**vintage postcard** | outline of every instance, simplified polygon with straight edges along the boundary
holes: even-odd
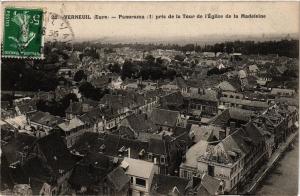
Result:
[[[126,196],[187,195],[279,195],[290,196],[298,194],[299,161],[299,52],[300,2],[125,2],[33,1],[8,1],[1,3],[1,152],[1,195],[122,195]]]

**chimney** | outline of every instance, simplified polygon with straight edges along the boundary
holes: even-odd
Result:
[[[128,153],[128,158],[131,158],[131,151],[130,147],[127,149]]]
[[[234,132],[236,129],[236,122],[232,122],[231,120],[230,125],[230,134]]]
[[[19,133],[19,130],[17,129],[15,129],[14,134],[14,138],[17,138]]]

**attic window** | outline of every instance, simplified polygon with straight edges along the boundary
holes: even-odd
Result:
[[[228,154],[233,157],[237,157],[237,153],[236,153],[232,151],[227,151]]]
[[[122,146],[119,150],[120,153],[123,153],[125,150],[125,146]]]
[[[172,190],[172,193],[180,194],[180,193],[177,187],[175,185]]]
[[[145,152],[145,150],[143,149],[139,152],[139,156],[143,156]]]
[[[102,144],[99,149],[101,150],[99,151],[103,151],[105,148],[106,147],[105,144]]]

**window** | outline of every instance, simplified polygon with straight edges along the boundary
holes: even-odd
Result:
[[[133,184],[133,178],[132,176],[130,182],[131,180],[131,184]]]
[[[186,178],[187,178],[187,171],[184,171],[183,173],[183,177]]]
[[[162,156],[160,159],[160,163],[164,164],[165,162],[165,158]]]
[[[146,181],[144,179],[136,178],[136,184],[140,186],[146,187]]]
[[[153,156],[152,158],[152,154],[149,153],[148,156],[148,160],[152,160]]]

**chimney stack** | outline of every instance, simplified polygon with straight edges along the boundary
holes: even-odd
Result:
[[[236,122],[230,122],[230,134],[232,134],[236,129]]]

